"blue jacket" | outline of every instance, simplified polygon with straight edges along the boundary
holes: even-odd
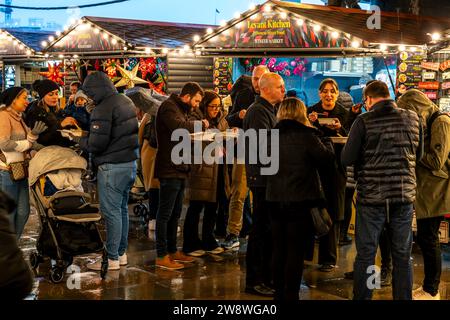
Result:
[[[69,117],[73,117],[77,122],[78,124],[83,130],[87,131],[89,130],[90,116],[85,107],[78,107],[73,103],[69,104],[61,111],[60,116],[63,118]]]
[[[91,114],[90,132],[88,137],[81,139],[80,146],[85,150],[92,153],[94,165],[98,166],[104,163],[122,163],[134,161],[138,158],[138,123],[136,115],[136,109],[132,101],[124,95],[118,93],[114,85],[105,73],[99,72],[94,72],[85,79],[82,89],[96,104]]]

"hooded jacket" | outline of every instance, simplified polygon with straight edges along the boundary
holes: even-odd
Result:
[[[81,139],[80,146],[84,149],[93,154],[93,159],[94,165],[98,166],[105,163],[122,163],[134,161],[138,158],[138,123],[136,113],[136,109],[132,101],[124,95],[118,93],[114,85],[105,73],[99,72],[95,72],[88,76],[84,82],[82,88],[83,92],[94,101],[96,105],[91,114],[90,132],[88,137]]]
[[[230,127],[234,127],[243,128],[243,119],[240,119],[239,116],[240,111],[248,108],[255,100],[256,94],[253,88],[252,84],[252,80],[251,76],[243,75],[237,79],[232,88],[230,95],[232,102],[232,109],[229,113],[227,117],[228,122]]]
[[[436,118],[431,125],[431,137],[425,135],[424,144],[424,152],[422,160],[418,162],[416,167],[417,189],[417,194],[415,202],[416,218],[420,219],[440,216],[450,212],[450,161],[449,157],[450,153],[450,117],[444,115]],[[401,108],[413,111],[418,114],[424,128],[423,132],[426,134],[428,130],[427,126],[431,117],[434,113],[439,111],[439,108],[419,90],[412,89],[408,91],[400,97],[397,104]]]

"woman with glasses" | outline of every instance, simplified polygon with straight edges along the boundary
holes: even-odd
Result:
[[[214,254],[219,254],[224,251],[217,242],[214,236],[214,228],[216,220],[218,201],[225,189],[229,187],[225,165],[216,163],[210,164],[206,164],[203,159],[202,165],[193,165],[189,181],[190,193],[190,204],[185,218],[183,236],[183,251],[187,254],[193,256],[202,256],[206,252]],[[205,95],[201,103],[199,108],[195,109],[191,115],[192,120],[202,120],[206,119],[209,123],[209,129],[217,129],[224,132],[228,127],[220,97],[214,91],[205,91]],[[202,235],[200,240],[198,230],[201,210],[204,210],[202,229]],[[221,148],[221,155],[214,156],[224,156],[224,150]],[[207,146],[208,142],[203,142],[203,149]]]

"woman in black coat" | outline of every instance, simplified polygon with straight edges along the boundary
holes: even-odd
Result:
[[[58,84],[48,79],[43,80],[36,80],[33,84],[33,90],[37,91],[40,99],[32,102],[25,112],[25,121],[28,127],[32,128],[37,121],[41,121],[45,123],[47,127],[47,130],[40,134],[37,142],[44,146],[56,145],[64,147],[69,147],[75,144],[68,139],[63,137],[58,130],[70,127],[76,127],[77,123],[75,119],[71,117],[68,117],[61,119],[58,113],[59,92],[59,88]]]
[[[333,222],[333,226],[328,234],[320,238],[318,263],[322,266],[318,270],[325,272],[329,272],[333,270],[337,262],[337,251],[338,241],[340,233],[339,229],[340,223],[344,218],[344,211],[346,180],[346,173],[345,169],[340,163],[340,154],[344,144],[335,144],[334,147],[336,155],[336,160],[334,164],[320,170],[319,172],[327,203],[327,208]],[[360,113],[360,106],[353,106],[349,112],[341,105],[337,102],[339,95],[339,87],[335,80],[329,78],[322,81],[319,87],[319,94],[321,101],[313,106],[308,108],[309,119],[314,126],[317,127],[322,134],[328,137],[345,137],[358,113]],[[331,121],[335,118],[334,123],[324,121]]]
[[[275,128],[279,133],[279,169],[276,174],[267,178],[266,198],[270,203],[271,222],[273,242],[273,267],[275,291],[275,299],[290,300],[297,300],[302,276],[304,255],[307,247],[313,235],[313,227],[310,213],[310,209],[314,207],[325,207],[325,202],[318,172],[319,168],[329,166],[335,162],[333,148],[328,138],[323,141],[319,138],[319,131],[312,126],[306,117],[306,108],[301,100],[294,98],[287,98],[280,105],[277,116],[279,121]],[[277,146],[270,145],[271,150]]]

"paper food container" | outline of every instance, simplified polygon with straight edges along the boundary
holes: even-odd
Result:
[[[349,137],[331,137],[331,141],[334,143],[346,144],[345,143],[347,142],[348,138]]]
[[[337,118],[318,118],[318,121],[320,125],[331,125],[335,124],[338,120]]]

